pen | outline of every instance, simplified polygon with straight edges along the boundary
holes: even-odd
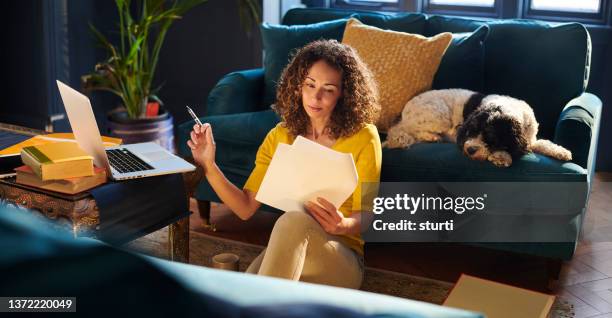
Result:
[[[201,122],[192,109],[188,106],[186,106],[187,110],[189,114],[194,120],[198,125],[203,126],[202,122]]]

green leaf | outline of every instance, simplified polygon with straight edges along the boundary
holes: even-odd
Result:
[[[109,56],[106,61],[98,64],[93,72],[82,77],[83,85],[90,90],[103,90],[111,92],[119,96],[127,110],[130,117],[135,118],[141,115],[144,111],[145,102],[148,98],[162,103],[157,94],[161,85],[153,90],[152,85],[161,50],[168,30],[176,20],[181,19],[186,12],[196,6],[206,2],[206,0],[139,0],[138,18],[131,15],[132,4],[131,0],[115,0],[119,16],[120,48],[116,47],[100,32],[91,25],[92,32],[100,43],[108,52]]]
[[[131,48],[128,56],[126,60],[127,60],[127,63],[133,63],[137,57],[136,55],[139,52],[141,43],[146,39],[144,37],[140,37],[138,38],[137,38],[135,43],[133,44]]]

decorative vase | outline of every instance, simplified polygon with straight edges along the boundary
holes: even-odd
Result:
[[[133,119],[129,117],[125,109],[119,109],[109,112],[108,117],[108,133],[112,136],[117,137],[122,139],[124,144],[128,144],[146,142],[155,142],[172,153],[176,152],[174,141],[173,122],[173,117],[165,108],[160,107],[158,116]]]

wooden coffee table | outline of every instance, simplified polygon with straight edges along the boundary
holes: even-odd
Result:
[[[54,225],[61,227],[66,227],[75,237],[84,236],[98,238],[98,232],[100,223],[98,206],[93,196],[88,192],[72,195],[63,194],[22,185],[16,183],[14,177],[0,179],[0,198],[5,203],[33,211],[37,211],[47,218],[58,222]],[[164,225],[169,227],[169,244],[168,255],[171,260],[189,263],[189,215],[175,222]]]

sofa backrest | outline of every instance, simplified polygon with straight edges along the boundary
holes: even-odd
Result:
[[[516,19],[487,21],[439,16],[428,16],[425,35],[436,34],[442,32],[471,32],[485,23],[491,28],[485,44],[484,94],[504,94],[525,100],[533,107],[540,126],[539,137],[553,139],[557,119],[566,103],[584,92],[588,82],[591,44],[588,32],[584,26],[578,23],[554,24],[540,21]]]
[[[557,119],[566,103],[584,92],[588,82],[591,46],[589,34],[585,27],[578,23],[570,23],[556,24],[532,20],[491,20],[460,18],[416,13],[386,13],[329,9],[308,8],[289,10],[283,18],[282,23],[286,25],[308,24],[353,16],[365,23],[381,28],[430,36],[443,32],[461,33],[474,31],[483,25],[488,25],[490,30],[484,44],[484,68],[482,92],[486,94],[504,94],[525,100],[533,107],[540,126],[539,138],[553,139]]]

